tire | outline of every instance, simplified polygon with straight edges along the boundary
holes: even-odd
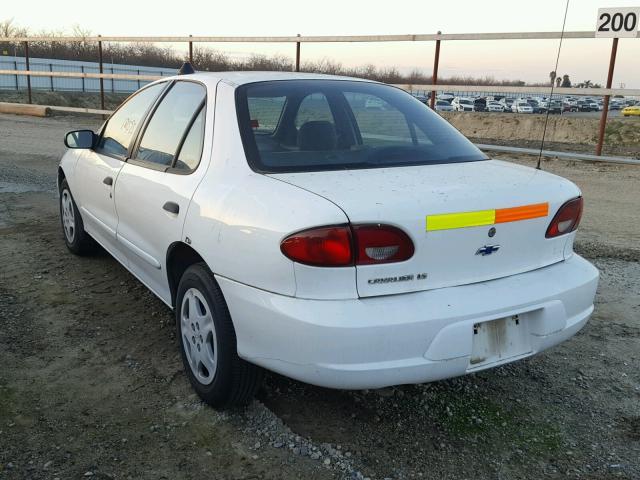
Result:
[[[94,252],[96,244],[93,239],[86,233],[81,216],[66,180],[65,178],[60,185],[59,197],[60,217],[64,240],[67,247],[71,252],[77,255],[84,255]]]
[[[175,312],[177,335],[185,371],[194,389],[205,402],[217,409],[246,405],[251,401],[262,383],[264,372],[261,368],[238,358],[236,346],[236,336],[231,317],[222,293],[212,273],[204,263],[198,263],[189,267],[182,276],[177,291]]]

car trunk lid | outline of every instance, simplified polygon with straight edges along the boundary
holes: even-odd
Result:
[[[271,176],[326,198],[342,209],[352,224],[388,224],[404,230],[415,244],[414,256],[405,262],[357,266],[357,289],[361,297],[401,293],[475,283],[533,270],[563,260],[568,235],[547,239],[544,234],[554,214],[564,202],[579,195],[579,190],[571,182],[544,172],[501,161],[490,160],[474,162],[357,170],[275,174]]]

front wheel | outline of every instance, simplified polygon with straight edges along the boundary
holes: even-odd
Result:
[[[85,232],[82,219],[70,190],[68,183],[65,178],[60,185],[60,216],[66,247],[73,253],[77,255],[82,255],[93,252],[95,245],[93,239]]]
[[[262,383],[263,375],[262,369],[239,358],[237,354],[235,330],[223,295],[213,275],[204,263],[199,263],[188,268],[180,281],[177,294],[175,311],[177,332],[185,371],[194,389],[203,400],[215,408],[225,408],[249,403]]]

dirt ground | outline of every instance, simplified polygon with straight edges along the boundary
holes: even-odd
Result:
[[[545,115],[471,112],[440,112],[444,117],[464,134],[477,143],[508,145],[523,147],[539,148],[545,122]],[[550,150],[587,152],[594,153],[599,129],[600,117],[577,116],[573,115],[549,115],[545,136],[545,148]],[[640,118],[632,117],[625,118],[618,115],[611,115],[608,119],[605,131],[603,155],[618,155],[636,157],[640,157]]]
[[[105,252],[81,259],[66,252],[58,220],[55,172],[65,130],[98,126],[99,120],[83,117],[34,118],[0,115],[0,479],[100,478],[105,479],[179,479],[202,478],[237,479],[360,479],[503,479],[576,478],[587,479],[640,479],[640,228],[638,224],[640,167],[544,161],[543,168],[570,178],[584,190],[586,208],[576,248],[600,269],[601,279],[594,317],[578,335],[556,348],[525,361],[448,381],[370,391],[332,391],[269,375],[258,399],[246,410],[220,413],[200,403],[183,374],[170,311]],[[518,162],[533,165],[534,159],[518,158]]]

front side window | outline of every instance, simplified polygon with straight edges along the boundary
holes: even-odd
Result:
[[[236,104],[240,132],[247,159],[254,170],[266,172],[285,172],[387,167],[475,161],[488,159],[481,151],[431,109],[402,90],[386,85],[369,82],[338,80],[287,80],[259,82],[240,86],[236,90]],[[272,109],[278,113],[265,114],[268,105],[278,107]]]
[[[122,105],[109,119],[97,146],[96,150],[100,153],[117,156],[123,158],[127,156],[129,146],[136,132],[137,128],[149,109],[160,93],[166,87],[166,83],[162,83],[153,85],[142,90],[135,94]]]
[[[197,118],[203,108],[207,90],[202,85],[192,82],[180,81],[175,83],[161,101],[147,125],[141,139],[135,159],[167,167],[171,167],[185,136]]]

